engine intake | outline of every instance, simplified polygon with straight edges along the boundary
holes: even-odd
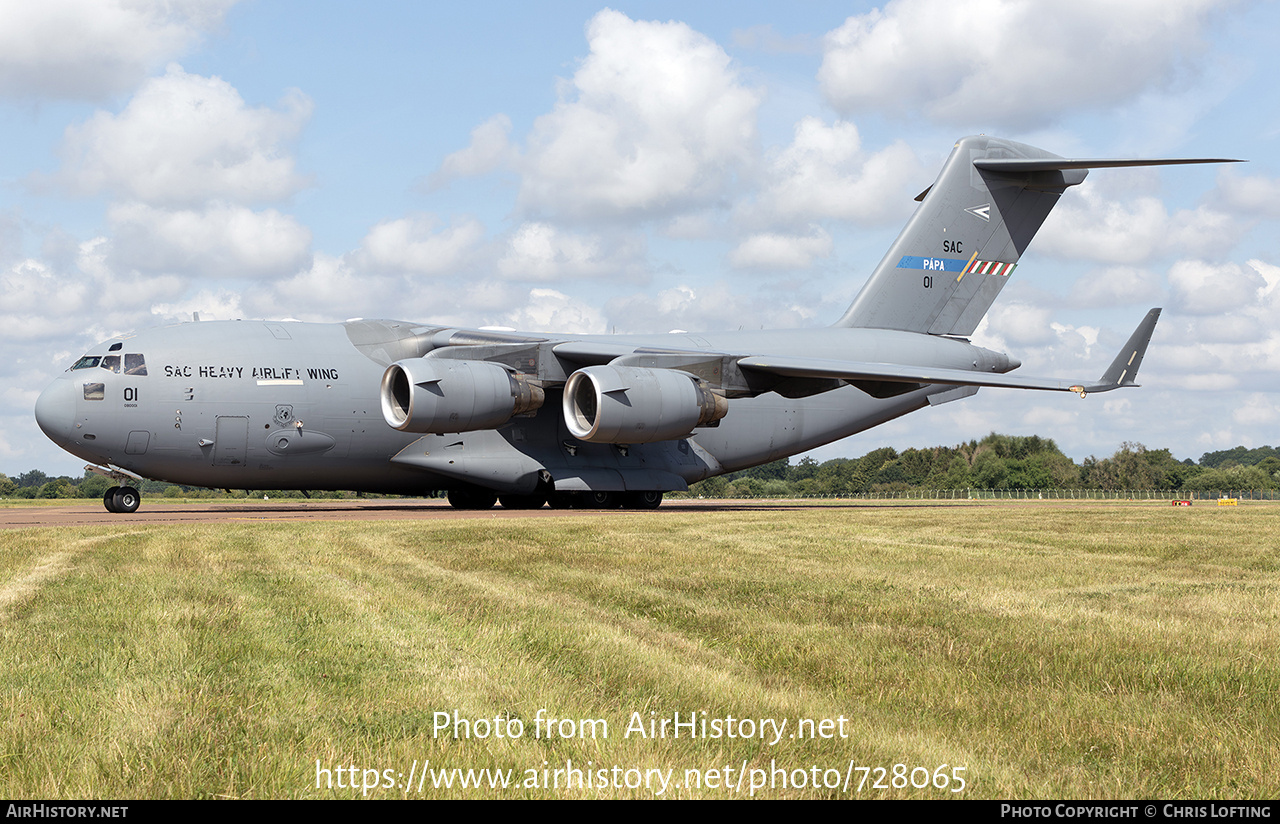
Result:
[[[706,382],[688,373],[675,370],[632,367],[592,366],[574,372],[566,382],[563,399],[564,418],[569,432],[580,440],[599,443],[635,444],[677,439],[689,436],[695,427],[709,425],[724,417],[728,409],[726,400],[714,392]]]
[[[384,374],[381,386],[381,407],[387,424],[400,431],[443,434],[493,428],[504,423],[514,415],[539,409],[546,398],[542,388],[530,382],[526,376],[515,373],[497,364],[481,361],[433,359],[409,359],[393,363]]]

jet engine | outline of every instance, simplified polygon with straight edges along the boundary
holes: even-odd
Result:
[[[632,367],[594,366],[578,370],[570,376],[564,388],[563,411],[568,430],[574,437],[588,442],[629,444],[644,443],[682,438],[690,434],[695,427],[713,424],[727,413],[727,400],[712,391],[707,383],[688,373],[675,370]]]
[[[479,361],[432,359],[408,359],[393,363],[384,373],[381,386],[381,405],[386,422],[395,429],[411,432],[444,434],[493,428],[504,423],[514,415],[539,409],[545,400],[545,392],[526,377],[494,363]]]

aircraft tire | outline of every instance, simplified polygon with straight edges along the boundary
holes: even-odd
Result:
[[[140,505],[141,499],[140,492],[135,488],[126,486],[118,488],[113,497],[113,502],[115,506],[115,511],[122,513],[131,513],[136,512]]]
[[[507,494],[497,496],[503,508],[519,510],[529,510],[541,508],[547,501],[546,492],[537,491],[527,495]]]
[[[113,513],[121,512],[116,507],[114,499],[116,493],[120,490],[120,486],[112,486],[104,494],[103,499],[103,503],[108,512]]]
[[[451,489],[448,493],[448,501],[453,508],[463,510],[483,510],[492,508],[497,501],[497,495],[493,491],[478,488],[470,489]]]
[[[577,508],[592,509],[608,509],[617,508],[620,502],[618,493],[610,492],[594,491],[581,494],[576,505]]]
[[[662,502],[664,493],[660,491],[625,492],[622,502],[622,506],[627,509],[648,510],[658,509]]]
[[[574,493],[554,492],[549,496],[548,503],[552,509],[567,509],[574,508]]]

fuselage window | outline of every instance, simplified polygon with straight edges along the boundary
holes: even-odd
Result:
[[[100,367],[109,371],[119,374],[121,369],[121,360],[119,355],[109,355],[103,357]]]
[[[126,375],[147,376],[147,371],[143,354],[124,354],[124,372]]]
[[[99,401],[104,399],[105,395],[105,385],[102,383],[85,383],[83,387],[83,396],[86,401]]]
[[[88,356],[86,355],[77,361],[71,368],[71,370],[77,370],[98,367],[101,361],[101,356]]]

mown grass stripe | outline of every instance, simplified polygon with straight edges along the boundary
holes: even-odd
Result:
[[[0,532],[0,588],[49,569],[0,621],[0,792],[12,797],[323,797],[362,793],[315,788],[315,763],[407,771],[415,758],[441,766],[541,769],[543,762],[703,769],[735,765],[966,765],[969,797],[1274,797],[1280,742],[1280,646],[1279,505],[1182,512],[1163,505],[1097,504],[1070,509],[921,506],[643,514],[559,519],[216,524]],[[631,713],[666,715],[679,711],[734,717],[844,719],[849,738],[765,744],[758,740],[622,738]],[[518,740],[457,740],[433,735],[433,712],[457,710],[466,718],[520,718],[530,733]],[[608,720],[608,740],[534,740],[530,730],[540,708],[560,717]],[[645,791],[574,789],[555,793],[525,789],[508,795],[645,796]],[[839,790],[771,790],[766,796],[842,796]],[[867,797],[940,797],[937,791],[906,788]],[[453,789],[440,796],[489,797],[493,792]],[[705,789],[675,795],[725,796]]]

